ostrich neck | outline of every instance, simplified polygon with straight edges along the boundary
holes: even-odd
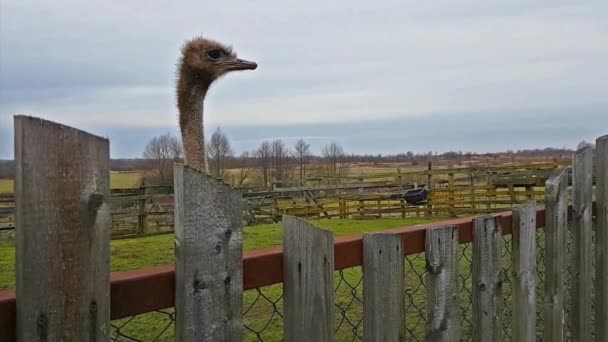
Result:
[[[179,82],[178,95],[179,121],[184,149],[185,164],[202,171],[207,171],[205,147],[203,119],[204,99],[209,87],[210,82],[201,82],[201,80],[181,74]]]

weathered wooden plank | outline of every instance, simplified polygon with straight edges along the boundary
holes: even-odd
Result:
[[[210,176],[184,165],[176,164],[174,168],[175,200],[175,254],[176,294],[175,305],[176,319],[175,328],[176,341],[242,341],[242,324],[241,320],[242,300],[242,236],[241,197],[238,191]]]
[[[608,135],[604,135],[596,140],[596,165],[595,169],[596,173],[596,206],[597,210],[596,223],[596,265],[595,304],[596,314],[595,318],[596,332],[595,337],[597,341],[608,341],[608,324],[604,324],[608,321]]]
[[[388,233],[364,233],[363,238],[363,291],[364,303],[363,307],[364,313],[364,341],[383,341],[390,342],[405,341],[405,290],[404,261],[402,241],[400,235]]]
[[[513,291],[512,295],[513,301],[513,342],[532,342],[536,340],[536,203],[533,201],[520,208],[513,210],[512,233],[512,256],[513,278],[512,285]]]
[[[571,277],[573,290],[572,299],[572,327],[571,340],[582,342],[591,341],[592,303],[591,291],[593,286],[592,281],[592,198],[593,186],[592,182],[593,160],[593,148],[588,146],[577,151],[573,158],[572,178],[573,186],[573,195],[572,258],[572,273]]]
[[[26,116],[14,116],[15,128],[16,190],[16,273],[17,317],[17,341],[107,341],[110,337],[110,298],[109,285],[110,275],[109,144],[108,140],[73,128],[37,118]]]
[[[566,241],[568,200],[567,196],[568,172],[564,167],[555,170],[551,177],[546,182],[546,195],[545,199],[546,205],[545,248],[545,272],[544,315],[544,341],[564,342],[565,314],[564,306],[566,263],[567,248]]]
[[[473,341],[502,341],[502,283],[503,279],[501,258],[502,254],[502,233],[500,217],[487,216],[473,219],[474,232],[472,270],[472,278],[473,336]]]
[[[284,318],[284,341],[288,342],[309,341],[334,342],[334,294],[333,289],[334,279],[333,275],[334,267],[334,240],[332,232],[320,229],[301,219],[285,215],[282,220],[283,232],[283,272],[284,280],[283,284]]]
[[[459,341],[459,326],[460,322],[458,308],[458,260],[457,256],[458,246],[458,230],[452,226],[447,227],[431,229],[426,232],[425,249],[427,288],[428,316],[426,324],[426,340],[431,342],[448,341]]]

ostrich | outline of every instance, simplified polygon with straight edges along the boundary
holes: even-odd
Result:
[[[220,77],[231,71],[252,70],[257,69],[257,63],[237,58],[236,54],[230,46],[226,46],[216,41],[200,37],[189,40],[185,43],[181,50],[182,55],[178,64],[177,99],[179,114],[179,122],[184,150],[185,164],[201,171],[207,172],[206,156],[204,143],[203,114],[203,105],[204,99],[211,84]]]

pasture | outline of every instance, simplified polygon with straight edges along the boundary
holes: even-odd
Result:
[[[132,172],[113,171],[110,173],[111,189],[133,188],[138,186],[141,178],[141,172],[136,171]],[[14,187],[12,179],[0,179],[0,193],[10,193],[14,192]]]
[[[111,241],[111,263],[112,271],[126,271],[146,267],[170,263],[174,261],[173,247],[174,241],[173,233],[132,239],[116,240]],[[315,222],[318,226],[333,231],[336,236],[341,236],[357,234],[364,232],[379,231],[397,227],[408,226],[436,221],[443,218],[436,217],[431,220],[424,218],[388,219],[367,220],[363,221],[355,220],[328,220]],[[282,241],[282,233],[280,224],[266,224],[244,228],[244,250],[251,250],[270,247],[280,246]],[[8,241],[0,242],[0,290],[7,290],[15,287],[15,261],[14,244]]]
[[[14,189],[13,188],[13,180],[9,179],[0,179],[0,193],[12,193]]]
[[[174,234],[162,235],[111,241],[111,271],[127,271],[174,262]],[[315,222],[318,226],[332,231],[337,237],[427,223],[444,219],[435,216],[432,220],[424,218],[360,220],[328,220]],[[250,307],[243,321],[253,329],[263,330],[264,340],[279,340],[282,335],[282,321],[279,316],[273,314],[274,307],[268,302],[258,300],[257,292],[253,290],[244,292],[244,309]],[[128,336],[132,336],[144,341],[153,340],[158,337],[158,341],[174,341],[172,326],[163,332],[163,328],[172,324],[166,313],[154,312],[138,316],[132,320],[126,319],[112,322],[116,325],[127,323],[120,331]],[[270,247],[280,246],[282,242],[282,230],[280,224],[266,224],[244,228],[244,251]],[[13,242],[0,242],[0,291],[15,288],[15,250]],[[357,284],[360,280],[362,275],[360,266],[342,271],[341,275],[336,273],[336,284],[343,283],[336,292],[336,303],[346,306],[353,299],[352,290],[346,283]],[[260,289],[269,299],[278,300],[282,297],[282,284],[277,284]],[[338,332],[338,340],[344,340],[353,335],[348,324],[344,324]],[[345,309],[345,314],[356,317],[362,315],[362,307],[356,306]],[[413,262],[420,273],[424,271],[424,258],[416,258]],[[255,334],[246,333],[244,341],[257,341]],[[419,280],[417,276],[409,281],[413,287]],[[423,300],[423,292],[415,294]],[[418,311],[410,313],[413,317],[418,315]]]

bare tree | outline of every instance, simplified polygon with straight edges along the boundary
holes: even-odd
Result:
[[[143,153],[143,157],[150,160],[154,168],[158,173],[162,184],[169,182],[172,175],[172,166],[173,162],[177,161],[181,158],[182,150],[180,140],[172,136],[168,133],[165,133],[151,139],[147,144]]]
[[[294,147],[294,157],[298,165],[299,171],[299,175],[300,185],[303,185],[305,177],[306,170],[306,166],[309,162],[311,156],[310,149],[310,144],[306,143],[303,139],[299,139],[296,143]]]
[[[176,162],[182,159],[183,152],[183,148],[180,139],[174,137],[170,139],[169,144],[169,153],[173,161]]]
[[[272,161],[272,165],[274,172],[274,178],[278,181],[282,181],[286,179],[286,170],[289,156],[288,158],[289,153],[285,144],[281,139],[277,139],[272,141],[271,147]]]
[[[207,145],[207,150],[209,170],[215,177],[224,179],[225,174],[225,167],[226,159],[234,153],[227,137],[218,127],[212,135],[210,140]]]
[[[241,186],[249,177],[253,168],[253,161],[250,153],[245,151],[239,157],[239,165],[237,178],[237,186]]]
[[[339,170],[341,161],[344,154],[343,149],[337,142],[333,141],[324,147],[322,153],[323,158],[327,166],[328,170],[328,175],[331,177],[337,177],[339,174]]]
[[[584,140],[582,140],[577,146],[577,150],[579,150],[588,146],[595,148],[595,145]]]
[[[260,171],[262,175],[263,185],[264,187],[268,186],[269,182],[270,171],[271,165],[271,155],[272,157],[271,148],[271,144],[267,141],[263,141],[258,148],[256,152],[256,156],[258,160],[258,164]]]

